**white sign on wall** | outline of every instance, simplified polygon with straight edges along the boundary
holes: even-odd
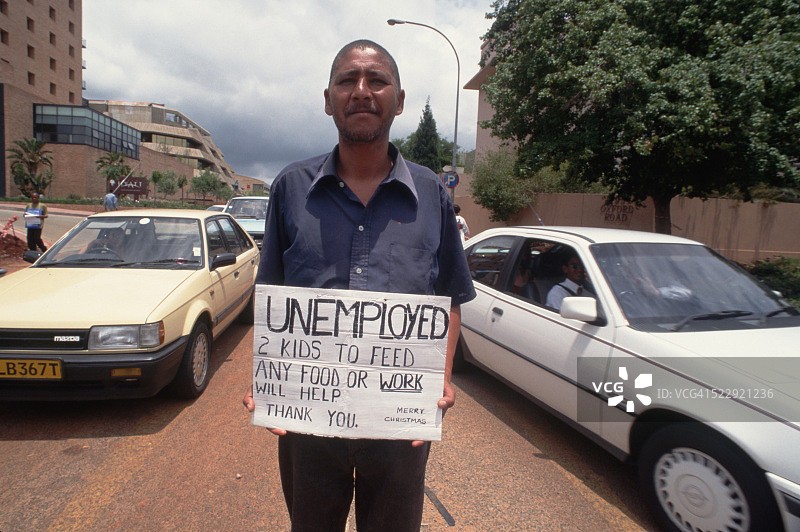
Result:
[[[450,303],[449,297],[261,285],[256,285],[253,375],[253,395],[256,404],[252,424],[294,432],[349,438],[400,439],[437,441],[441,439],[441,411],[437,405],[443,390]]]

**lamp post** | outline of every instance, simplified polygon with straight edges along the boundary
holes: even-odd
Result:
[[[452,155],[452,171],[456,173],[457,145],[458,111],[459,107],[460,79],[460,61],[456,49],[448,37],[435,27],[421,23],[396,19],[390,19],[386,22],[391,26],[399,24],[408,24],[420,26],[428,28],[440,34],[448,43],[454,52],[457,63],[457,86],[456,95],[455,118],[454,135]],[[451,199],[454,199],[454,188],[451,188]]]

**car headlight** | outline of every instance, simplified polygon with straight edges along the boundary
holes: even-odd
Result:
[[[165,335],[163,322],[141,325],[97,326],[91,328],[89,335],[88,349],[124,349],[157,347],[163,343]]]

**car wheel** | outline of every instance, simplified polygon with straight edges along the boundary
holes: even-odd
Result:
[[[470,364],[466,360],[464,356],[462,344],[463,338],[459,337],[459,341],[457,342],[453,359],[452,372],[455,373],[460,373],[465,371],[469,369]]]
[[[765,530],[782,530],[777,507],[763,473],[752,461],[729,442],[709,429],[698,424],[683,423],[666,427],[653,434],[643,446],[639,461],[639,478],[648,500],[663,528],[674,531],[717,530],[734,531]]]
[[[172,390],[176,396],[185,399],[192,399],[198,397],[207,387],[211,352],[211,336],[206,322],[200,321],[195,326],[190,336],[177,374],[172,384]]]

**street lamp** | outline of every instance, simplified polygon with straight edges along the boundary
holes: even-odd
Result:
[[[435,31],[441,35],[448,43],[452,49],[455,55],[457,63],[457,88],[456,95],[455,118],[454,135],[452,155],[452,171],[456,173],[457,143],[458,113],[459,107],[460,79],[460,63],[456,49],[448,37],[436,28],[426,24],[398,19],[390,19],[386,22],[391,26],[398,24],[410,24],[425,27]],[[451,188],[451,200],[454,196],[454,189]]]

